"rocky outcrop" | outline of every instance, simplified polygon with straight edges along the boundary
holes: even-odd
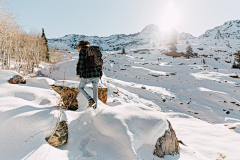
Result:
[[[108,88],[103,88],[99,87],[98,90],[98,98],[105,104],[107,104],[107,98],[108,92]]]
[[[51,85],[51,88],[57,92],[61,97],[61,102],[63,106],[64,109],[75,110],[79,109],[78,108],[78,102],[76,98],[78,94],[79,93],[78,88],[73,88],[58,86]]]
[[[19,75],[15,75],[15,76],[7,81],[11,84],[20,84],[18,83],[25,84],[26,82],[26,81],[23,77]]]
[[[46,140],[51,146],[56,147],[64,144],[67,143],[68,137],[68,126],[66,121],[61,121],[58,126],[56,126],[57,128],[55,132],[52,136],[45,138]]]
[[[157,142],[155,146],[155,149],[153,154],[159,157],[164,157],[164,155],[174,155],[179,154],[179,147],[178,140],[176,136],[175,132],[172,127],[170,122],[168,120],[169,125],[169,129],[165,131],[165,133],[162,137],[158,138]]]

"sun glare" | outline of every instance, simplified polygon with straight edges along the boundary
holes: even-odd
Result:
[[[170,28],[174,28],[178,25],[180,17],[180,13],[178,11],[176,4],[172,1],[171,1],[167,3],[166,6],[163,11],[161,15],[160,26],[159,26],[161,30],[166,31],[168,31],[172,29]]]

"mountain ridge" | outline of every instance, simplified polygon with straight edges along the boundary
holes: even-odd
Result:
[[[205,39],[203,38],[210,39],[222,39],[226,38],[233,39],[240,39],[240,20],[232,20],[224,23],[223,25],[217,26],[212,29],[207,30],[205,33],[198,37],[201,39]]]
[[[83,40],[88,41],[93,45],[100,46],[102,50],[108,51],[111,50],[121,50],[124,45],[127,48],[133,48],[150,46],[154,46],[163,42],[169,42],[173,34],[176,35],[178,40],[201,39],[222,39],[226,38],[231,39],[240,39],[240,20],[231,20],[233,21],[228,21],[221,25],[208,30],[203,34],[198,37],[194,37],[194,36],[188,33],[183,32],[179,33],[173,28],[170,33],[165,33],[167,32],[160,31],[159,27],[154,24],[147,25],[144,29],[140,32],[135,33],[126,35],[127,34],[119,34],[111,35],[106,37],[92,36],[73,34],[66,35],[62,37],[56,38],[48,38],[49,47],[57,45],[60,49],[65,50],[65,49],[70,50],[74,50],[79,41]]]

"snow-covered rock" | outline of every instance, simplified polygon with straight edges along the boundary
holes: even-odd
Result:
[[[66,109],[73,110],[77,110],[78,108],[78,102],[76,98],[78,94],[79,93],[78,88],[72,88],[61,86],[59,86],[51,85],[51,88],[58,93],[61,97],[61,102],[65,110]]]
[[[7,81],[11,84],[20,84],[18,83],[25,84],[26,82],[26,81],[22,76],[18,75],[13,75],[15,76]]]
[[[68,137],[68,125],[66,121],[61,121],[60,123],[59,121],[59,125],[57,122],[56,130],[51,136],[46,138],[46,140],[51,146],[56,147],[64,144],[67,143]]]
[[[164,155],[174,155],[179,154],[179,147],[178,140],[176,136],[175,132],[172,127],[170,122],[168,120],[169,128],[169,129],[165,131],[165,134],[157,140],[157,142],[155,146],[154,155],[157,155],[159,157],[164,157]]]

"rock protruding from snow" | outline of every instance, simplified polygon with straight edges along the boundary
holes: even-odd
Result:
[[[176,136],[175,132],[172,127],[170,122],[168,120],[169,125],[169,129],[165,131],[165,134],[157,140],[157,142],[155,146],[155,149],[153,154],[158,156],[159,157],[164,157],[164,155],[172,155],[179,154],[179,149],[178,140]]]
[[[56,147],[64,144],[67,143],[68,137],[68,125],[66,121],[61,121],[58,126],[56,126],[57,128],[55,132],[52,136],[46,138],[46,140],[51,146]]]
[[[20,84],[18,83],[25,84],[26,82],[26,81],[23,77],[19,75],[15,75],[15,76],[7,81],[11,84]]]
[[[98,98],[105,104],[107,104],[107,98],[108,92],[108,88],[104,88],[100,87],[98,89]]]
[[[56,91],[61,97],[61,100],[63,105],[65,109],[73,110],[77,110],[78,108],[78,102],[76,98],[79,92],[77,88],[73,88],[58,86],[51,85],[52,89]]]

